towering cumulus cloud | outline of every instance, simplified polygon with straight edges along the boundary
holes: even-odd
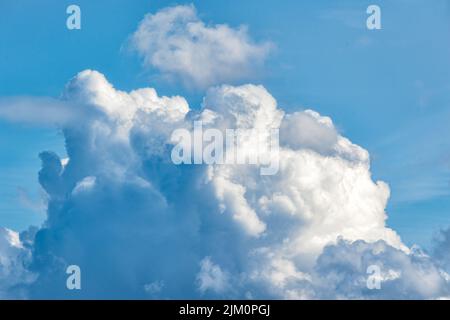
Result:
[[[184,84],[197,88],[205,88],[210,86],[250,77],[267,56],[272,46],[268,43],[254,43],[250,38],[245,27],[232,28],[224,24],[220,25],[207,25],[199,19],[194,6],[177,6],[164,9],[154,14],[147,15],[140,24],[138,30],[133,34],[130,44],[143,58],[145,66],[156,68],[165,76],[173,78],[181,78]]]
[[[29,230],[19,235],[3,228],[0,233],[0,292],[2,296],[36,298],[372,298],[440,298],[448,295],[447,262],[437,263],[418,249],[405,247],[396,233],[385,225],[389,188],[384,182],[371,180],[368,152],[340,135],[330,119],[310,110],[288,114],[278,107],[275,99],[261,86],[219,86],[209,90],[200,110],[192,110],[183,97],[159,97],[154,89],[148,88],[127,92],[118,91],[99,72],[86,70],[74,77],[65,88],[61,103],[71,107],[77,116],[62,125],[69,159],[62,160],[53,152],[41,152],[42,167],[38,179],[49,196],[48,217],[42,228]],[[199,121],[207,128],[268,132],[280,128],[279,169],[275,175],[260,175],[260,165],[226,164],[174,165],[170,158],[174,144],[170,134],[181,127],[192,133],[194,121]],[[77,265],[81,268],[82,290],[71,291],[66,289],[67,265]],[[369,290],[367,286],[367,268],[372,265],[379,266],[381,290]],[[250,137],[238,146],[245,152],[268,156],[266,148],[252,149],[253,142]]]

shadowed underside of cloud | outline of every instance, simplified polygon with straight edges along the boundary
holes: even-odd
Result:
[[[97,71],[85,70],[68,82],[62,100],[88,114],[83,120],[66,122],[63,129],[69,161],[63,161],[53,152],[43,152],[39,181],[49,196],[47,221],[41,228],[28,230],[20,235],[5,229],[0,231],[0,294],[5,297],[51,298],[436,298],[448,296],[448,256],[439,253],[434,260],[419,250],[406,248],[396,233],[385,225],[389,188],[384,182],[371,180],[369,153],[339,134],[330,119],[310,110],[288,114],[278,107],[275,99],[261,86],[219,86],[208,91],[201,110],[193,111],[183,97],[159,97],[154,89],[147,88],[126,92],[117,90]],[[178,127],[193,131],[193,121],[202,118],[205,128],[230,128],[261,132],[280,127],[279,173],[271,176],[260,176],[259,165],[173,165],[170,156],[172,148],[171,133]],[[82,272],[82,291],[66,290],[66,266],[78,264]],[[371,265],[381,266],[381,290],[367,290],[367,267]],[[250,139],[238,147],[247,152],[265,153],[267,148],[255,149]]]

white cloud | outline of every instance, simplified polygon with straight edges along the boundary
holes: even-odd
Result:
[[[222,293],[229,289],[229,283],[228,274],[225,272],[217,265],[212,262],[210,257],[206,257],[201,261],[200,266],[200,270],[197,276],[198,286],[201,293],[205,293],[207,290],[211,290],[217,293]]]
[[[17,96],[13,97],[0,97],[0,118],[8,121],[34,124],[41,125],[58,125],[65,124],[73,120],[76,115],[75,110],[69,106],[63,101],[57,99],[46,97],[32,97]]]
[[[258,234],[264,231],[267,236],[287,242],[274,243],[273,250],[295,257],[302,261],[303,267],[311,267],[324,246],[335,241],[340,235],[349,240],[363,239],[368,241],[385,240],[391,245],[406,250],[396,233],[385,226],[386,215],[384,210],[389,196],[389,188],[385,183],[372,181],[369,166],[368,152],[338,134],[331,120],[310,110],[289,115],[283,115],[272,96],[261,86],[246,85],[239,87],[224,86],[209,91],[204,103],[205,110],[213,109],[218,115],[210,126],[218,128],[257,129],[261,132],[267,132],[274,127],[281,127],[280,140],[280,169],[278,174],[262,178],[256,168],[239,166],[218,166],[210,168],[208,176],[218,196],[219,203],[229,209],[229,202],[237,206],[229,210],[232,216],[246,213],[265,226],[260,228]],[[232,186],[235,191],[225,203],[223,195],[226,186]],[[251,152],[261,152],[251,147],[256,143],[251,140],[241,146]],[[249,226],[255,225],[244,218],[242,224]],[[289,227],[280,228],[281,224]]]
[[[26,285],[35,279],[31,272],[27,271],[24,265],[29,259],[29,253],[23,246],[18,233],[8,229],[0,227],[0,299],[23,298],[24,294],[20,285]]]
[[[415,297],[430,298],[449,296],[445,265],[405,246],[396,233],[385,225],[389,188],[385,182],[371,180],[369,153],[340,135],[330,119],[311,111],[287,114],[278,108],[276,100],[261,86],[221,86],[208,91],[201,110],[191,110],[183,97],[159,97],[154,89],[148,88],[125,92],[117,90],[99,72],[88,70],[80,73],[68,83],[62,97],[75,108],[86,110],[84,121],[65,124],[63,129],[69,161],[62,161],[55,153],[41,153],[42,167],[38,178],[49,197],[47,221],[41,229],[21,234],[23,250],[13,246],[10,240],[0,251],[10,262],[33,253],[30,263],[23,264],[26,273],[29,265],[40,276],[31,284],[25,282],[24,289],[30,298],[64,298],[71,294],[60,285],[65,282],[65,267],[70,264],[78,264],[83,272],[83,290],[79,293],[82,298],[212,298],[216,297],[293,298]],[[260,176],[259,165],[175,165],[170,161],[172,131],[179,128],[192,129],[192,120],[205,118],[207,127],[265,131],[282,127],[279,174],[271,176]],[[363,288],[367,263],[382,263],[384,289],[375,293]],[[254,150],[250,139],[240,146],[247,151],[265,153],[266,149]],[[10,282],[2,282],[0,291],[10,292]]]
[[[17,187],[17,196],[18,200],[23,207],[31,210],[38,213],[43,214],[46,212],[47,206],[47,198],[45,193],[41,188],[39,191],[39,195],[37,199],[33,197],[29,194],[27,190],[21,187]]]
[[[75,195],[84,191],[88,191],[93,188],[95,187],[96,179],[97,178],[93,176],[89,176],[84,178],[79,182],[78,182],[72,192]]]
[[[292,149],[297,150],[295,149],[309,148],[321,153],[327,154],[332,152],[338,140],[338,134],[330,118],[326,117],[322,117],[317,113],[311,110],[307,110],[303,112],[297,112],[286,116],[280,129],[280,138],[285,145]]]
[[[193,5],[185,5],[166,8],[161,10],[154,14],[148,14],[140,24],[137,30],[131,37],[131,46],[144,58],[144,65],[155,68],[165,76],[181,78],[185,85],[197,88],[205,88],[213,85],[251,78],[257,69],[266,58],[272,46],[268,43],[255,43],[250,38],[246,27],[232,28],[224,24],[218,25],[208,25],[200,20]]]
[[[338,244],[326,247],[324,251],[318,260],[315,272],[317,277],[316,282],[318,288],[315,293],[317,298],[333,299],[340,298],[362,299],[366,298],[383,299],[436,299],[444,295],[448,295],[449,285],[445,272],[439,268],[433,259],[418,249],[407,254],[388,245],[383,241],[368,243],[360,240],[352,243],[341,240]],[[371,265],[376,265],[380,267],[381,277],[380,290],[375,289],[369,290],[367,286],[367,268]]]
[[[159,294],[164,286],[164,282],[160,281],[154,281],[154,282],[147,284],[144,286],[144,290],[151,296]]]

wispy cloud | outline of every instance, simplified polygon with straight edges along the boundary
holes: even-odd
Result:
[[[60,125],[66,123],[75,117],[75,110],[66,103],[58,99],[47,97],[38,97],[17,96],[13,97],[0,97],[0,118],[8,121],[34,124],[41,125]]]

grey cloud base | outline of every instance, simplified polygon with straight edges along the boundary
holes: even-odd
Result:
[[[432,257],[416,248],[407,248],[396,233],[385,225],[389,188],[385,182],[371,180],[369,153],[339,134],[330,119],[310,110],[288,114],[278,107],[274,98],[261,86],[220,86],[208,91],[201,111],[191,110],[183,97],[159,97],[154,89],[148,88],[127,92],[116,90],[99,72],[87,70],[80,73],[67,84],[61,103],[73,108],[74,117],[62,123],[68,159],[61,159],[53,152],[43,152],[39,182],[49,195],[47,219],[43,226],[19,234],[0,228],[0,298],[143,298],[279,298],[283,299],[360,298],[440,298],[448,296],[448,238],[444,237]],[[206,127],[263,131],[280,127],[280,169],[275,176],[260,176],[258,165],[174,165],[170,159],[172,131],[181,127],[191,131],[193,121],[201,119]],[[82,290],[72,292],[66,288],[66,267],[73,264],[80,266],[82,274]],[[366,285],[367,269],[371,265],[379,265],[381,272],[381,290],[369,290]],[[266,152],[253,150],[251,139],[241,147],[250,152]]]

